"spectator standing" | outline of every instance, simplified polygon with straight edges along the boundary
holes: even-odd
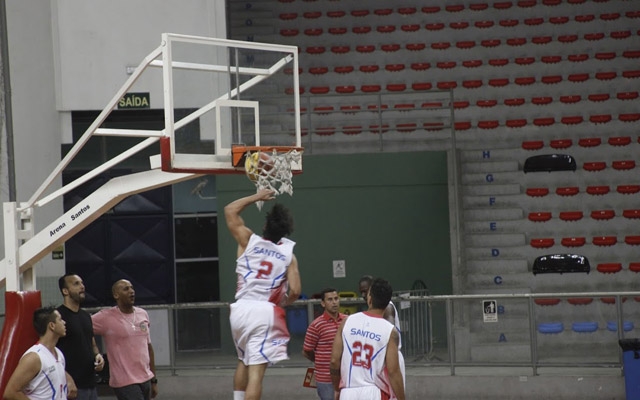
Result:
[[[95,373],[103,370],[104,360],[95,341],[92,322],[90,314],[80,307],[85,298],[85,287],[83,281],[77,274],[66,274],[59,279],[59,288],[63,297],[63,304],[57,308],[66,324],[66,335],[58,340],[57,346],[65,356],[66,364],[66,370],[73,379],[78,389],[77,400],[97,400],[97,392],[95,380]]]
[[[118,400],[148,400],[157,396],[158,392],[153,348],[150,338],[150,323],[148,313],[141,308],[134,306],[135,298],[135,291],[130,281],[123,279],[114,283],[112,287],[112,294],[116,302],[116,306],[102,310],[92,316],[94,334],[102,336],[106,344],[110,375],[108,384],[113,388]]]
[[[327,288],[321,291],[321,305],[323,309],[323,313],[310,324],[306,332],[303,347],[303,356],[313,362],[315,367],[315,376],[318,397],[322,400],[334,400],[335,393],[329,371],[329,367],[333,342],[340,324],[347,316],[339,312],[340,303],[340,299],[336,289],[331,288]]]

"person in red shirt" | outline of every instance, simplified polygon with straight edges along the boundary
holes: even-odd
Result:
[[[302,352],[304,357],[315,363],[315,376],[318,396],[322,400],[334,400],[334,390],[329,370],[333,342],[338,328],[340,324],[347,316],[339,312],[340,300],[336,289],[331,288],[327,288],[321,291],[321,305],[324,310],[323,314],[316,318],[309,326],[306,333]]]

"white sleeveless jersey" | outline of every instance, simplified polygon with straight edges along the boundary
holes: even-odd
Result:
[[[252,234],[244,252],[237,260],[236,272],[238,279],[235,300],[248,300],[269,301],[279,306],[287,290],[286,277],[287,270],[293,259],[293,249],[296,243],[286,238],[282,238],[277,244],[262,238],[256,234]]]
[[[27,397],[32,400],[67,400],[67,386],[65,370],[65,359],[63,353],[56,347],[57,360],[53,355],[44,345],[37,343],[27,350],[23,356],[31,352],[35,353],[39,356],[41,363],[41,368],[39,372],[24,388],[24,392]]]
[[[385,358],[387,346],[394,326],[383,318],[369,314],[365,311],[349,316],[343,328],[342,337],[344,347],[341,362],[341,384],[343,388],[354,388],[368,386],[376,386],[386,393],[391,393],[385,368]]]

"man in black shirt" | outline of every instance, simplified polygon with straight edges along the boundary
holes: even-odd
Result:
[[[104,360],[95,342],[91,317],[89,313],[79,307],[85,298],[85,289],[82,279],[76,274],[66,274],[59,279],[59,287],[63,297],[63,304],[57,308],[66,324],[67,335],[59,340],[57,346],[65,355],[67,372],[73,378],[78,389],[77,400],[97,400],[97,392],[95,380],[95,371],[101,371],[104,366]]]

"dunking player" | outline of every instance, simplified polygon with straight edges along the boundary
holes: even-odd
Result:
[[[398,360],[398,352],[399,334],[393,325],[383,318],[383,314],[392,296],[392,288],[386,280],[379,278],[372,280],[367,297],[368,311],[360,312],[349,316],[339,328],[333,345],[330,368],[334,389],[340,392],[338,397],[342,400],[389,400],[392,390],[398,400],[405,400],[404,384]]]
[[[393,324],[398,332],[399,340],[398,348],[399,352],[398,357],[403,380],[406,387],[406,378],[405,363],[403,355],[401,351],[402,345],[400,322],[397,310],[392,301],[389,301],[389,304],[384,311],[383,318]],[[367,294],[373,278],[371,275],[363,275],[359,281],[359,290],[364,300],[367,301]],[[391,394],[391,400],[396,398],[393,392]]]
[[[228,204],[224,210],[228,229],[238,244],[238,257],[236,267],[238,279],[235,303],[231,305],[230,318],[231,328],[239,359],[234,378],[234,400],[256,400],[261,398],[262,382],[268,364],[272,364],[288,358],[287,349],[289,338],[283,307],[293,303],[302,292],[297,260],[292,250],[296,243],[286,238],[293,230],[293,220],[288,210],[280,204],[275,204],[268,213],[261,237],[255,234],[245,224],[240,214],[248,206],[257,202],[275,199],[273,190],[259,190],[256,194],[238,199]]]

